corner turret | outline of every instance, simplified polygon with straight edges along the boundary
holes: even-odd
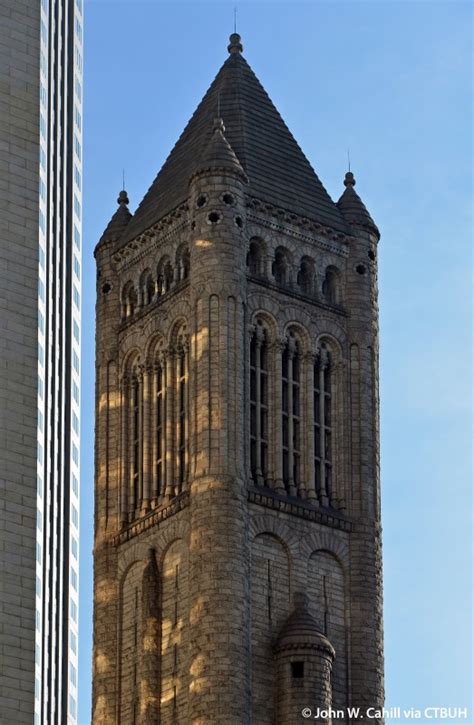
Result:
[[[325,635],[320,632],[315,620],[308,609],[308,598],[304,592],[294,592],[294,609],[280,632],[275,648],[277,663],[277,690],[275,694],[278,700],[278,725],[293,725],[296,713],[300,712],[302,703],[313,713],[330,711],[332,703],[331,673],[335,655],[334,648]],[[331,719],[323,716],[315,721],[327,723]]]

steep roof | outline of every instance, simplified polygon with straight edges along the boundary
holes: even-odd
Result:
[[[314,618],[309,612],[307,595],[301,592],[295,592],[295,607],[280,632],[276,644],[275,650],[279,651],[287,648],[292,649],[303,647],[315,647],[325,650],[330,656],[334,657],[335,653],[332,645],[326,637],[319,629]]]
[[[99,241],[99,243],[106,241],[111,241],[119,239],[123,233],[125,228],[128,224],[132,216],[128,208],[129,199],[125,190],[121,190],[117,202],[120,206],[113,215],[110,220]]]
[[[230,53],[142,201],[122,238],[121,243],[129,241],[185,201],[188,196],[188,184],[196,163],[212,134],[213,121],[218,109],[226,129],[225,136],[249,180],[248,193],[263,200],[332,227],[338,231],[347,232],[347,226],[337,207],[328,194],[261,84],[241,53],[240,37],[234,34],[228,49]]]
[[[224,170],[229,171],[240,176],[247,182],[245,174],[238,159],[225,136],[225,127],[221,118],[217,117],[214,121],[213,133],[210,140],[205,148],[203,153],[196,164],[194,173],[200,173],[212,170]]]
[[[344,184],[346,188],[337,203],[338,208],[347,222],[351,225],[357,226],[375,233],[380,238],[379,231],[370,214],[357,193],[354,188],[356,182],[352,172],[347,172],[345,176]]]

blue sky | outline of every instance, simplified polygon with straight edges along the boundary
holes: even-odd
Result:
[[[237,20],[245,55],[334,200],[341,194],[349,147],[358,190],[381,230],[380,252],[382,489],[384,540],[385,655],[387,707],[470,706],[471,622],[471,424],[470,420],[472,124],[472,6],[471,2],[349,1],[306,2],[269,0],[237,3]],[[92,580],[93,458],[95,245],[115,208],[124,168],[131,209],[137,206],[227,54],[226,47],[233,23],[233,1],[187,2],[85,0],[83,327],[81,563],[81,604],[79,725],[90,723]]]

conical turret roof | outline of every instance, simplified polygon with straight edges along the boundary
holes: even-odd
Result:
[[[380,238],[380,234],[376,225],[362,201],[354,188],[356,182],[352,172],[347,172],[344,179],[345,190],[336,204],[348,224],[354,226],[362,228],[374,233]]]
[[[315,620],[309,611],[307,596],[300,592],[297,592],[294,599],[295,607],[279,634],[275,649],[279,651],[286,649],[296,649],[313,647],[324,650],[331,656],[335,656],[334,648],[327,638],[319,629]]]
[[[196,165],[195,174],[211,171],[219,171],[220,170],[229,171],[242,177],[247,180],[242,167],[238,159],[225,136],[225,127],[221,118],[217,117],[214,121],[212,136],[204,150],[204,152]]]
[[[99,241],[99,244],[105,241],[109,241],[118,240],[122,235],[132,216],[128,208],[129,199],[126,191],[121,189],[117,202],[120,206],[113,215],[108,224]]]
[[[225,126],[225,137],[248,178],[247,193],[258,198],[329,226],[338,231],[347,232],[347,226],[339,210],[325,189],[264,89],[241,53],[242,49],[239,35],[233,34],[228,48],[230,53],[138,208],[121,241],[126,243],[152,225],[187,199],[189,181],[196,168],[196,159],[200,158],[211,137],[213,130],[213,120],[218,110]]]

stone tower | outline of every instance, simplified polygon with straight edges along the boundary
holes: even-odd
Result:
[[[243,56],[239,35],[230,37],[229,56],[134,215],[129,212],[126,191],[119,192],[119,206],[97,245],[97,353],[93,722],[97,724],[290,725],[300,722],[302,709],[320,710],[383,706],[383,658],[379,478],[377,260],[378,230],[355,190],[353,174],[345,174],[345,192],[334,204]]]

